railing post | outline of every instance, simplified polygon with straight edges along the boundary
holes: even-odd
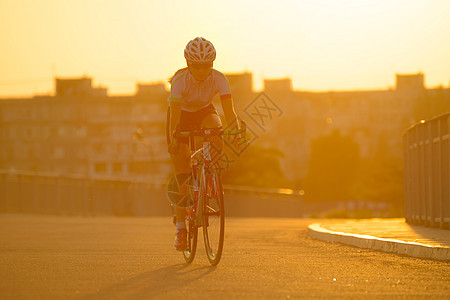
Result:
[[[419,127],[415,127],[415,147],[416,145],[415,152],[415,175],[414,173],[415,179],[415,194],[414,192],[415,198],[414,213],[415,217],[414,218],[414,223],[419,225],[420,221],[420,211],[421,213],[420,204],[420,195],[421,197],[420,188],[420,175],[419,177],[420,169],[420,148]]]
[[[446,222],[445,218],[449,216],[450,219],[450,167],[450,114],[446,114],[448,115],[444,118],[444,124],[441,129],[446,129],[440,131],[441,138],[440,151],[440,170],[441,174],[440,179],[440,193],[441,195],[439,203],[440,207],[440,228],[449,227],[450,220]]]
[[[440,138],[439,128],[440,124],[438,119],[436,122],[432,122],[431,127],[430,140],[431,144],[430,161],[431,169],[431,173],[429,178],[430,190],[430,199],[431,219],[430,226],[434,227],[436,224],[437,213],[438,207],[436,204],[439,198],[439,184],[438,182],[440,166],[439,158]]]
[[[8,183],[7,178],[8,174],[2,172],[0,175],[0,213],[6,212],[5,205],[6,200],[7,202],[7,187]]]
[[[426,132],[425,147],[424,151],[425,157],[424,161],[425,165],[424,176],[425,180],[424,182],[426,195],[424,201],[425,199],[425,224],[433,225],[433,209],[432,186],[432,180],[433,166],[432,155],[433,137],[432,132],[433,122],[425,122],[426,128],[425,127]]]
[[[410,133],[408,132],[403,136],[404,160],[404,195],[405,214],[406,222],[411,222],[411,172],[410,157],[411,152]]]

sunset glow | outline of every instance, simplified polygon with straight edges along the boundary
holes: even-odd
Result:
[[[192,1],[146,1],[142,0],[122,1],[110,1],[2,0],[0,4],[0,97],[53,93],[53,77],[77,77],[85,75],[92,77],[95,85],[107,86],[109,94],[134,94],[137,82],[164,81],[178,69],[184,66],[183,49],[188,41],[199,35],[212,41],[218,52],[215,67],[225,73],[252,72],[254,77],[254,89],[262,89],[263,78],[291,77],[296,90],[324,91],[329,90],[386,89],[395,85],[395,73],[424,73],[426,86],[449,86],[450,74],[450,17],[450,2],[445,0],[383,0],[377,1],[359,0],[245,1],[231,0],[226,2]]]

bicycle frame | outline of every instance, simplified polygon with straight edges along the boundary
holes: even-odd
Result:
[[[206,170],[212,161],[210,147],[210,140],[212,135],[210,135],[211,131],[210,129],[204,129],[204,135],[201,135],[204,139],[203,144],[201,148],[195,151],[195,136],[200,136],[200,135],[192,134],[189,135],[190,140],[191,160],[192,172],[193,176],[194,196],[194,207],[193,211],[195,214],[195,225],[201,228],[203,217],[203,198],[202,196],[205,190],[200,190],[201,187],[205,188],[207,183],[206,182]],[[200,170],[197,169],[200,167]]]

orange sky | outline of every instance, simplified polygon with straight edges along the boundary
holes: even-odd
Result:
[[[394,86],[396,73],[424,73],[427,87],[450,84],[450,0],[329,0],[191,1],[178,0],[166,1],[132,0],[0,0],[0,97],[53,93],[53,77],[75,77],[87,75],[94,79],[94,84],[108,87],[110,94],[134,94],[137,82],[165,81],[176,69],[184,66],[183,49],[187,42],[196,36],[202,36],[212,41],[217,49],[216,68],[226,73],[253,72],[255,89],[262,89],[263,78],[292,77],[294,89],[316,91],[366,89],[384,89]]]

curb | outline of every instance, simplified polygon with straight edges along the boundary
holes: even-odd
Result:
[[[335,242],[349,245],[357,247],[376,250],[419,258],[432,259],[442,261],[450,261],[450,248],[436,246],[432,246],[419,243],[402,241],[400,240],[380,238],[368,235],[363,235],[331,231],[321,227],[318,223],[308,225],[308,233],[310,237],[316,239],[328,242]]]

